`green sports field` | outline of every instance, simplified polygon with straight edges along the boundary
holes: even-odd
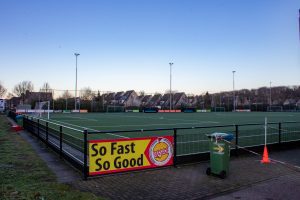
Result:
[[[190,127],[199,126],[206,126],[225,125],[238,124],[261,123],[263,124],[266,116],[269,122],[275,122],[296,121],[300,122],[300,112],[262,112],[236,113],[220,112],[218,113],[107,113],[63,114],[54,114],[50,115],[50,121],[63,124],[63,125],[82,130],[87,129],[93,131],[102,131],[106,130],[110,131],[115,130],[126,130],[145,129],[168,128]]]
[[[201,126],[207,126],[226,125],[256,123],[264,123],[265,118],[266,116],[269,122],[273,122],[296,121],[300,122],[300,112],[296,112],[292,113],[288,112],[260,112],[240,113],[220,112],[218,113],[97,113],[75,114],[54,114],[50,115],[50,121],[63,124],[64,125],[81,130],[87,129],[93,131],[97,130],[100,131],[106,130],[110,131],[115,130],[126,130],[145,129],[168,128],[190,127]]]
[[[64,141],[70,145],[80,150],[83,150],[83,130],[90,132],[95,132],[100,131],[105,133],[90,134],[87,140],[98,139],[109,139],[134,138],[151,136],[174,135],[173,128],[177,128],[177,145],[177,155],[186,155],[208,151],[208,139],[206,135],[215,132],[223,132],[235,134],[238,127],[238,142],[240,146],[255,146],[264,144],[264,138],[265,130],[264,126],[265,118],[268,120],[267,133],[267,143],[276,143],[280,140],[284,142],[296,140],[300,140],[300,112],[256,112],[242,113],[220,112],[213,112],[211,113],[85,113],[69,114],[55,113],[50,115],[50,120],[47,124],[54,134],[59,135],[59,125],[63,125],[62,129]],[[46,122],[45,117],[44,120],[40,120],[39,123],[45,126]],[[121,131],[138,130],[134,132],[123,132]],[[299,122],[297,123],[282,123],[284,122]],[[156,129],[171,129],[169,130],[154,130]],[[205,127],[203,128],[191,128],[193,127]],[[150,132],[145,130],[151,129]],[[32,120],[37,122],[37,119]]]

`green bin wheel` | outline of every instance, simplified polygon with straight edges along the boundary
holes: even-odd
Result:
[[[226,177],[226,171],[222,170],[224,171],[221,171],[221,173],[219,175],[221,179],[225,179]]]
[[[211,175],[211,168],[209,166],[206,170],[206,174],[209,175]]]

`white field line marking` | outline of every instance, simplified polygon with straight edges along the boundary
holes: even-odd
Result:
[[[86,118],[78,117],[71,116],[73,117],[69,116],[66,118],[70,118],[83,120],[94,121],[99,121],[95,119]]]
[[[127,116],[119,114],[105,114],[108,115],[121,117],[130,118],[139,118],[150,119],[161,120],[176,121],[184,121],[188,122],[203,123],[219,123],[221,122],[213,121],[202,121],[196,120],[180,119],[171,119],[163,117],[150,117],[134,116]]]
[[[289,167],[296,168],[294,169],[300,170],[300,166],[295,165],[282,161],[274,159],[269,158],[271,159],[270,160],[276,163],[279,163],[285,165]],[[236,146],[255,155],[259,156],[263,156],[262,155],[256,152],[250,150],[244,147],[242,147],[238,145],[232,143],[225,140],[222,140],[225,142],[231,145]]]
[[[177,123],[173,124],[146,124],[140,125],[142,124],[137,125],[135,124],[131,125],[125,124],[127,125],[119,125],[103,126],[89,126],[92,127],[96,128],[99,127],[112,127],[110,128],[119,127],[134,127],[149,126],[165,126],[170,125],[168,126],[177,125],[198,125],[195,123]],[[198,124],[205,123],[207,122],[200,122],[202,123],[198,123]],[[218,123],[217,121],[216,123]]]
[[[74,122],[83,121],[80,119],[67,119],[69,122],[74,121]],[[66,118],[62,118],[61,120],[66,120]],[[57,117],[56,120],[58,120],[59,121]],[[52,120],[51,118],[50,120]]]
[[[77,127],[93,131],[99,131],[97,130],[86,127],[81,126],[73,124],[72,124],[65,122],[54,120],[52,118],[52,121],[55,121],[59,123],[67,124],[68,125]],[[106,133],[104,134],[112,135],[117,137],[126,138],[131,138],[129,137],[128,137],[116,134],[110,133]]]
[[[221,122],[211,121],[205,121],[202,123],[213,123],[217,124]]]

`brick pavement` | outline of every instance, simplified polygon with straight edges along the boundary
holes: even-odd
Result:
[[[70,183],[75,187],[81,190],[93,192],[95,194],[108,199],[195,199],[212,198],[219,195],[247,187],[278,177],[299,173],[281,164],[273,163],[267,165],[261,164],[258,157],[249,156],[231,159],[230,172],[229,176],[223,180],[216,177],[206,176],[205,171],[209,163],[206,162],[197,164],[181,166],[178,168],[167,168],[155,170],[113,175],[95,178],[87,181],[77,181]]]
[[[277,163],[273,163],[265,165],[260,163],[260,158],[256,156],[249,156],[232,157],[230,165],[230,173],[228,177],[223,180],[216,177],[208,176],[204,173],[209,164],[208,162],[189,165],[183,165],[177,168],[172,167],[153,170],[134,172],[104,176],[90,179],[87,181],[83,181],[78,173],[71,167],[62,160],[49,149],[44,147],[40,142],[24,132],[20,134],[33,146],[36,151],[45,161],[58,178],[58,181],[67,183],[78,189],[91,192],[106,199],[186,199],[211,199],[215,198],[224,199],[251,199],[250,195],[259,195],[263,199],[281,199],[281,197],[297,197],[300,190],[300,180],[299,171],[293,169]],[[270,156],[296,165],[300,165],[300,149],[295,149],[276,152],[270,152]],[[272,198],[268,198],[268,195],[262,195],[263,191],[274,194]],[[295,187],[287,187],[288,183]],[[279,188],[286,186],[284,191]],[[273,188],[273,184],[278,186]],[[279,191],[280,195],[276,195]],[[257,188],[264,188],[261,190]]]

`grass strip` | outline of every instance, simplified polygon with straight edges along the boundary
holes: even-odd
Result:
[[[18,133],[11,131],[9,122],[4,115],[0,115],[0,199],[31,199],[38,200],[51,199],[55,200],[78,199],[101,199],[90,193],[82,192],[73,188],[69,185],[60,183],[57,182],[54,173],[50,171],[46,164],[42,159],[38,157],[35,151],[31,147]]]

